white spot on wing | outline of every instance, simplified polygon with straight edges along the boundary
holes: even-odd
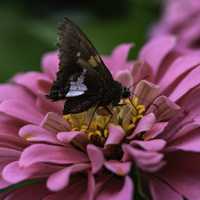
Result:
[[[68,93],[64,96],[68,97],[72,97],[79,96],[85,93],[86,90],[87,92],[87,87],[84,83],[85,73],[86,75],[86,69],[84,69],[80,76],[77,78],[78,79],[74,81],[72,76],[70,79],[70,87]]]
[[[85,91],[69,91],[66,95],[66,97],[74,97],[79,96],[85,93],[83,92]]]
[[[82,56],[81,55],[81,53],[79,52],[75,55],[78,57]]]

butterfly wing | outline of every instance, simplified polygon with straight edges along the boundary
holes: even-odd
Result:
[[[97,51],[92,44],[81,30],[72,22],[67,18],[65,18],[63,23],[59,26],[59,70],[57,74],[57,78],[53,84],[49,96],[52,100],[57,100],[65,98],[67,93],[69,92],[70,88],[74,88],[76,91],[75,87],[71,87],[71,81],[76,82],[80,77],[85,69],[92,72],[94,76],[98,78],[98,81],[101,81],[103,85],[105,85],[113,80],[112,75],[106,67],[99,55]],[[86,92],[82,90],[87,87],[87,91],[93,93],[90,89],[91,85],[83,86],[81,91],[74,92],[73,95],[80,96]],[[97,80],[94,79],[95,83]]]

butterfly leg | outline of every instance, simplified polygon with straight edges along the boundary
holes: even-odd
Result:
[[[106,106],[104,107],[106,110],[110,115],[110,116],[104,128],[105,129],[111,121],[113,116],[113,114],[111,110]]]
[[[89,130],[90,127],[93,119],[98,107],[98,103],[95,107],[93,112],[90,118],[90,120],[88,124],[87,130]]]

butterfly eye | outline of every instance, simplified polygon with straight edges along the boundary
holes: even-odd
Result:
[[[131,94],[129,88],[123,87],[122,93],[122,97],[125,98],[131,97],[130,96]]]

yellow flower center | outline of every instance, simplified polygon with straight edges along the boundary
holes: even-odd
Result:
[[[91,119],[92,114],[95,110],[91,109],[88,111],[82,113],[65,115],[63,116],[70,126],[71,131],[79,131],[83,132],[87,134],[88,138],[91,142],[99,145],[103,145],[105,141],[109,134],[108,125],[110,123],[117,124],[115,125],[120,125],[124,130],[126,134],[130,134],[133,130],[138,122],[143,116],[145,111],[145,106],[139,103],[139,99],[138,97],[134,97],[131,99],[127,99],[123,101],[123,105],[121,106],[116,107],[112,108],[112,110],[113,116],[111,116],[107,113],[106,115],[101,113],[97,111],[94,115],[95,116]]]

